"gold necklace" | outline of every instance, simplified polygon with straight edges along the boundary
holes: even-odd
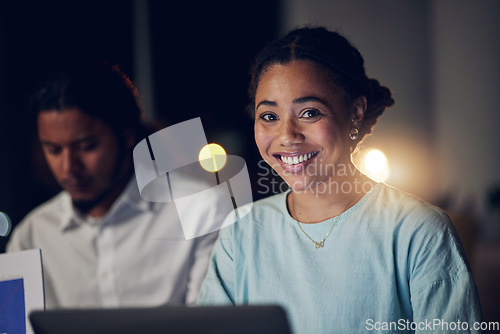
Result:
[[[310,239],[315,245],[315,249],[324,248],[324,244],[329,235],[339,218],[341,214],[347,210],[352,201],[353,200],[349,201],[344,210],[338,214],[331,226],[328,232],[322,240],[318,241],[313,240],[302,228],[299,221],[297,219],[296,221],[300,229],[308,239]]]
[[[316,249],[323,248],[324,248],[324,243],[327,238],[332,230],[340,215],[341,214],[339,214],[334,221],[330,228],[330,229],[323,239],[318,242],[312,239],[302,228],[299,221],[297,220],[296,220],[298,225],[300,229],[315,245]]]

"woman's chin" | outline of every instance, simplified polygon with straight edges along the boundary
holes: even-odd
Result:
[[[298,179],[300,178],[287,178],[289,179],[285,179],[285,181],[292,190],[294,192],[298,193],[313,192],[314,187],[312,182],[304,178]]]

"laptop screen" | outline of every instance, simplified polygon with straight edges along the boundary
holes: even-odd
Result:
[[[278,334],[291,334],[285,311],[279,306],[265,305],[267,306],[203,306],[189,307],[175,306],[156,308],[90,309],[55,310],[34,312],[29,315],[35,334],[107,334],[111,333],[130,334],[144,333],[153,334],[196,334],[201,333],[226,334],[241,333]]]

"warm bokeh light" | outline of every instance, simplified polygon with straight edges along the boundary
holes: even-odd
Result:
[[[377,149],[370,149],[365,155],[363,161],[363,172],[368,176],[374,180],[378,182],[383,182],[387,180],[389,176],[389,166],[388,161],[384,153]]]
[[[225,150],[221,146],[217,144],[212,143],[203,147],[200,151],[199,156],[199,160],[202,167],[206,170],[210,172],[217,172],[223,168],[227,160],[227,156]]]

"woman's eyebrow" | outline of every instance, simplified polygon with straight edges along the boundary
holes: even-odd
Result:
[[[317,97],[313,96],[305,96],[307,97],[303,97],[295,99],[293,101],[294,104],[297,104],[309,102],[318,102],[324,105],[326,105],[325,101]]]
[[[298,104],[310,102],[318,102],[326,106],[326,102],[319,98],[314,96],[305,96],[307,97],[303,97],[292,100],[294,104]],[[268,106],[272,106],[274,107],[278,105],[276,102],[271,101],[267,100],[262,101],[256,105],[255,109],[257,109],[262,105]]]
[[[255,108],[256,109],[258,109],[261,105],[270,106],[277,106],[277,103],[272,101],[264,100],[260,102],[259,102]]]

